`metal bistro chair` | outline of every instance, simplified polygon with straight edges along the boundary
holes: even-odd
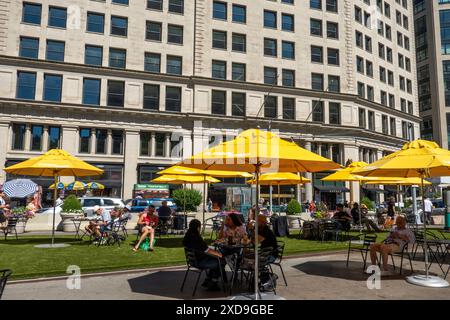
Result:
[[[15,234],[16,240],[18,240],[18,237],[16,227],[17,224],[19,219],[16,217],[12,217],[8,218],[8,223],[6,227],[2,228],[2,230],[4,233],[5,240],[7,240],[7,238],[8,234],[13,233]]]
[[[283,257],[285,245],[285,242],[283,241],[277,241],[277,247],[275,250],[277,253],[277,257],[274,262],[271,262],[269,266],[272,272],[271,264],[275,265],[279,267],[282,274],[283,279],[286,286],[287,286],[287,283],[285,275],[283,269],[281,265]]]
[[[273,284],[272,289],[276,295],[275,284],[276,278],[271,270],[270,265],[270,257],[272,254],[274,249],[270,247],[265,248],[259,248],[258,260],[259,284],[260,289],[262,287],[261,276],[263,273],[267,273],[272,284]],[[248,289],[252,290],[254,283],[255,270],[254,265],[254,251],[249,251],[246,256],[243,260],[248,262],[243,262],[241,269],[241,280],[243,275],[248,283]],[[260,291],[266,291],[265,289]]]
[[[364,263],[363,268],[364,271],[366,269],[367,259],[368,254],[370,250],[370,245],[374,244],[376,242],[377,236],[378,235],[369,234],[365,234],[361,233],[361,234],[355,236],[350,239],[349,243],[347,259],[346,265],[348,268],[350,253],[353,252],[360,252],[361,255]],[[354,242],[357,241],[359,242]]]
[[[339,222],[334,220],[326,220],[321,223],[322,242],[323,242],[328,234],[334,235],[335,241],[336,243],[338,240],[338,238],[342,231],[341,231]]]
[[[128,219],[121,219],[111,224],[111,230],[106,232],[107,238],[107,239],[106,243],[109,245],[113,245],[117,243],[119,247],[123,241],[125,241],[126,237],[122,234],[119,233],[123,230],[123,226],[127,224]]]
[[[406,243],[403,247],[400,252],[393,252],[389,254],[391,257],[391,259],[394,270],[396,270],[396,268],[394,260],[394,256],[400,257],[401,258],[400,267],[400,275],[402,274],[403,266],[403,260],[405,255],[408,257],[410,265],[411,271],[411,272],[415,272],[414,271],[412,263],[412,259],[411,254],[408,249],[408,243]],[[381,261],[381,254],[380,252],[379,259],[379,265]]]
[[[216,240],[222,223],[222,219],[217,217],[213,217],[205,220],[205,222],[203,225],[202,231],[202,235],[204,235],[206,228],[209,227],[211,228],[210,240],[213,240],[213,235],[215,235]]]
[[[0,300],[1,300],[5,287],[9,277],[11,276],[12,272],[12,270],[8,269],[2,269],[4,270],[0,270]]]

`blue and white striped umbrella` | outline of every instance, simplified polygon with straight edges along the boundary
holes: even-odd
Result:
[[[11,180],[4,183],[3,188],[3,192],[10,198],[24,198],[35,193],[38,189],[38,185],[32,181],[28,179],[14,179],[16,180]]]

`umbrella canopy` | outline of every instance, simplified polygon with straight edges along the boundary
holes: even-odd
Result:
[[[3,188],[3,192],[10,198],[24,198],[33,194],[38,190],[38,185],[32,181],[28,179],[14,179],[16,180],[11,180],[4,183]]]
[[[309,183],[312,181],[307,178],[299,176],[295,173],[283,172],[279,172],[275,173],[265,173],[260,176],[259,181],[260,185],[292,185]],[[247,181],[247,183],[252,184],[256,184],[256,179],[252,179]]]
[[[193,168],[186,167],[175,165],[159,172],[157,174],[166,175],[190,175],[199,176],[208,175],[214,177],[220,177],[224,178],[229,177],[252,177],[252,174],[246,173],[248,172],[232,171],[208,170],[204,170]]]
[[[385,180],[384,181],[382,177],[378,177],[380,178],[376,180],[365,181],[364,184],[371,184],[371,185],[375,184],[384,185],[400,185],[404,186],[417,185],[421,185],[421,179],[419,178],[405,178],[397,180]],[[424,180],[424,185],[431,185],[432,183],[428,181]]]
[[[209,176],[204,177],[202,176],[179,175],[163,175],[157,178],[156,178],[151,181],[153,183],[181,184],[192,183],[194,184],[199,183],[199,184],[207,182],[210,183],[217,183],[221,181],[219,180]]]
[[[65,183],[59,182],[56,185],[56,189],[61,190],[66,188],[68,186]],[[51,190],[55,189],[55,184],[53,183],[54,184],[50,185],[49,189],[53,189]]]
[[[194,168],[209,170],[239,171],[250,172],[255,172],[255,168],[258,167],[260,172],[314,172],[337,169],[341,166],[330,160],[300,147],[296,143],[284,140],[272,132],[255,129],[249,129],[238,135],[235,139],[224,142],[206,151],[202,152],[182,161],[179,165]]]
[[[87,188],[87,185],[83,182],[79,181],[75,181],[73,182],[68,184],[67,186],[67,190],[83,190]]]
[[[347,166],[347,167],[337,171],[333,173],[322,179],[320,180],[325,181],[362,181],[366,179],[362,176],[353,174],[353,172],[359,169],[368,165],[366,162],[352,162],[352,163]]]
[[[90,182],[86,184],[86,187],[89,189],[96,189],[101,190],[105,189],[105,186],[104,185],[97,182]]]

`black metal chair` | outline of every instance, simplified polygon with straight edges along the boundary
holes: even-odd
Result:
[[[283,241],[277,241],[277,247],[275,250],[277,254],[277,257],[274,262],[270,263],[270,268],[272,272],[271,264],[275,265],[279,267],[282,274],[285,285],[287,286],[287,283],[285,275],[283,269],[281,265],[283,257],[285,245],[285,242]]]
[[[16,227],[17,224],[19,219],[16,217],[9,217],[7,226],[2,228],[2,230],[4,233],[5,240],[7,240],[8,233],[9,234],[15,233],[16,240],[18,240],[18,236],[17,232]]]
[[[0,270],[0,300],[1,300],[5,287],[9,277],[11,276],[12,272],[12,270],[8,269],[2,269],[4,270]]]
[[[180,289],[181,293],[183,291],[184,287],[188,274],[191,271],[199,274],[198,275],[194,288],[192,296],[195,296],[199,281],[202,274],[204,271],[205,273],[210,269],[205,268],[200,265],[197,257],[205,254],[204,252],[185,247],[184,249],[185,253],[186,263],[188,268],[186,271],[182,285]],[[220,267],[220,273],[222,284],[224,284],[224,278],[222,268]],[[217,257],[218,262],[220,266],[221,266],[221,262],[219,257]],[[223,287],[224,291],[225,291],[225,286]]]
[[[325,240],[327,235],[330,234],[335,237],[335,242],[337,242],[338,238],[342,231],[339,222],[334,220],[326,220],[321,223],[320,229],[322,234],[322,242]]]
[[[394,270],[396,270],[396,264],[395,266],[394,256],[399,257],[401,258],[400,267],[400,275],[402,274],[403,266],[403,262],[405,254],[408,257],[410,265],[411,271],[411,272],[415,272],[414,271],[412,263],[412,259],[411,254],[408,249],[408,243],[406,243],[401,249],[401,251],[397,252],[392,252],[389,254],[391,257],[391,259]],[[381,262],[381,252],[380,255],[379,262]]]
[[[258,254],[258,261],[259,283],[258,285],[262,290],[267,291],[266,289],[262,288],[263,285],[261,277],[262,274],[268,274],[271,283],[273,284],[271,289],[276,295],[275,282],[276,280],[270,267],[271,262],[270,258],[273,254],[274,249],[271,247],[264,248],[260,248]],[[252,291],[254,284],[255,269],[254,262],[254,252],[250,251],[247,256],[248,257],[243,259],[248,261],[243,263],[241,267],[241,276],[244,275],[249,284],[248,289]]]
[[[346,265],[348,268],[350,253],[353,252],[360,252],[362,258],[364,263],[363,268],[364,271],[366,268],[367,260],[367,256],[370,250],[370,245],[374,244],[376,242],[377,236],[378,235],[369,234],[365,234],[361,233],[361,234],[355,236],[350,239],[349,242],[348,252]],[[354,240],[359,241],[359,243],[355,243]]]
[[[210,240],[213,240],[213,236],[214,234],[216,239],[217,239],[222,223],[222,219],[218,217],[213,217],[205,220],[205,223],[203,224],[202,231],[202,235],[204,235],[206,228],[211,228]]]

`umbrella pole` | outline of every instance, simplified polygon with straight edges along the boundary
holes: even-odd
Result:
[[[361,232],[362,229],[361,212],[361,207],[358,211],[359,211],[359,226]],[[361,205],[361,180],[358,180],[359,194],[360,195],[359,198],[360,198],[359,205]],[[351,184],[353,183],[351,182],[350,182]]]
[[[427,236],[427,226],[426,228],[427,223],[425,215],[425,196],[424,179],[422,174],[421,179],[422,199],[422,208],[424,223],[424,249],[425,261],[426,277],[428,280],[429,276],[428,259],[428,255]]]
[[[260,300],[259,286],[258,281],[259,283],[259,273],[258,252],[258,241],[259,243],[258,234],[258,230],[259,202],[259,191],[258,193],[259,187],[260,165],[260,163],[258,163],[255,168],[256,186],[257,190],[256,197],[256,202],[255,223],[255,258],[254,271],[255,277],[254,282],[255,290],[255,300]]]
[[[281,204],[280,201],[280,185],[278,182],[278,203],[279,209]]]
[[[273,195],[272,184],[270,184],[269,187],[269,203],[270,211],[272,211],[273,203]]]
[[[205,222],[206,208],[206,176],[204,173],[203,178],[204,176],[203,191],[203,219],[202,223],[204,226]]]
[[[400,214],[400,186],[401,185],[397,184],[397,209]],[[422,186],[423,188],[423,185]]]
[[[55,186],[54,190],[53,209],[53,213],[52,232],[52,241],[51,245],[53,246],[54,245],[55,229],[55,224],[56,206],[57,188],[58,178],[56,172],[54,172],[54,182]]]
[[[184,217],[185,231],[187,228],[187,221],[186,204],[186,188],[184,183],[183,186],[183,203]]]

